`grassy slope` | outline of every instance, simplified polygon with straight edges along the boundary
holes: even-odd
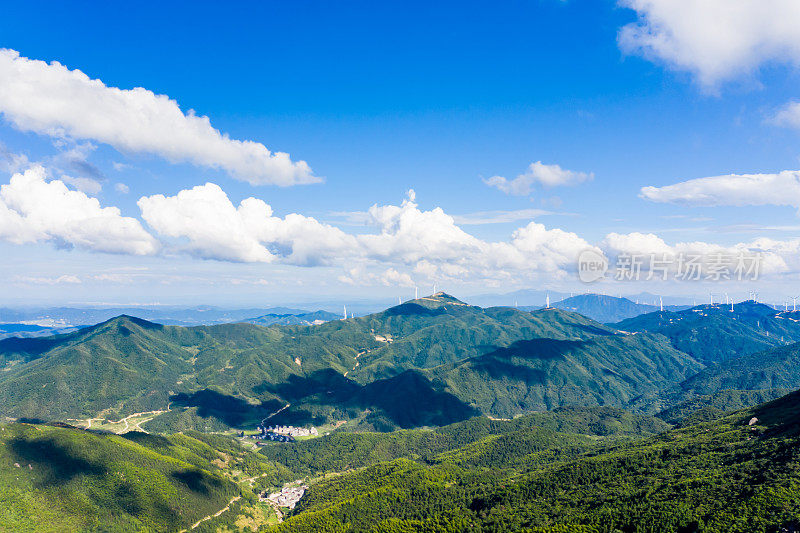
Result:
[[[709,423],[702,423],[635,442],[624,442],[582,453],[583,442],[573,437],[542,433],[538,428],[480,440],[461,448],[438,455],[426,464],[405,459],[381,463],[337,477],[328,478],[314,484],[294,516],[283,524],[281,531],[521,531],[673,531],[764,532],[799,526],[800,510],[800,394],[796,393],[770,403]],[[759,419],[753,427],[747,424],[753,415]],[[562,438],[561,446],[552,446]]]
[[[11,424],[0,428],[0,529],[18,531],[54,531],[79,530],[126,531],[139,530],[170,531],[179,529],[224,507],[240,490],[235,484],[214,472],[204,455],[213,452],[199,441],[184,437],[165,444],[160,453],[123,437],[93,434],[82,430],[23,424]]]

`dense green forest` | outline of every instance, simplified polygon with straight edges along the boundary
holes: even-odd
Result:
[[[588,531],[596,532],[631,531],[653,532],[676,531],[760,532],[789,531],[800,526],[800,395],[796,393],[770,403],[714,421],[696,424],[637,441],[617,440],[600,443],[536,428],[480,439],[466,446],[429,457],[394,459],[315,483],[294,514],[280,526],[281,531]]]

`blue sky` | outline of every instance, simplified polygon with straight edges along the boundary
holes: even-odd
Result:
[[[791,2],[743,3],[742,18],[711,12],[725,3],[708,2],[708,10],[695,14],[700,27],[686,26],[675,2],[545,1],[522,2],[396,3],[264,2],[221,7],[218,3],[102,5],[26,2],[7,7],[0,23],[0,47],[18,52],[0,76],[23,79],[27,91],[45,87],[39,99],[15,93],[19,85],[0,86],[0,136],[7,162],[0,184],[38,163],[45,173],[13,189],[48,211],[59,196],[36,196],[36,183],[59,181],[138,223],[144,248],[107,246],[126,233],[79,235],[44,226],[12,205],[23,224],[39,224],[34,235],[0,218],[0,251],[6,259],[0,267],[5,286],[0,303],[140,302],[238,304],[275,303],[352,294],[407,296],[435,281],[454,294],[503,292],[525,287],[586,290],[574,274],[572,253],[582,246],[599,248],[611,258],[626,246],[610,244],[609,235],[654,234],[674,251],[687,241],[766,252],[773,266],[758,288],[777,297],[798,278],[798,200],[781,200],[796,191],[797,174],[755,186],[774,191],[756,202],[744,187],[734,199],[726,181],[704,183],[702,207],[683,190],[657,192],[657,202],[640,197],[641,187],[664,187],[699,178],[748,174],[771,175],[800,168],[800,113],[789,106],[799,95],[800,40],[781,25],[800,20]],[[135,87],[170,97],[183,112],[208,117],[211,127],[235,140],[252,141],[310,165],[310,173],[292,167],[290,180],[320,182],[279,187],[268,169],[253,177],[225,156],[183,143],[177,153],[153,145],[179,137],[154,122],[132,142],[111,126],[90,125],[92,100]],[[223,236],[200,232],[198,223],[166,219],[179,210],[178,192],[213,182],[235,206],[248,197],[263,200],[281,221],[255,236],[248,221],[238,245],[228,247]],[[102,82],[104,90],[62,102],[66,109],[49,116],[49,101],[60,91],[47,63],[25,73],[14,68],[25,59],[61,64]],[[535,182],[528,194],[510,195],[484,182],[495,175],[510,180],[536,162],[592,177],[576,184],[548,187]],[[381,223],[365,213],[371,206],[400,206],[411,188],[416,197],[404,220],[419,227],[405,236],[388,213]],[[619,286],[610,283],[587,288],[613,293],[646,290],[685,294],[719,289],[684,284]],[[532,221],[573,236],[540,232],[512,250],[491,244],[514,242],[512,234]],[[342,231],[294,226],[282,217],[294,213]],[[638,24],[648,30],[632,45],[619,35]],[[383,242],[350,242],[350,236],[389,234]],[[431,212],[439,207],[469,239]],[[140,197],[164,196],[143,212]],[[81,225],[82,206],[67,212]],[[744,294],[749,288],[741,284],[723,289]],[[509,253],[508,259],[486,262],[485,257]],[[87,104],[88,113],[69,111]],[[130,104],[119,112],[138,113]]]

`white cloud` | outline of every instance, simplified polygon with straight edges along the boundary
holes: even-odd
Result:
[[[122,194],[128,194],[130,190],[128,186],[126,184],[122,183],[116,183],[114,187],[115,191],[116,191]]]
[[[777,111],[768,121],[770,123],[775,125],[793,128],[800,129],[800,101],[791,101],[786,104]]]
[[[351,268],[347,268],[345,274],[338,277],[338,280],[349,285],[378,285],[410,288],[416,285],[411,276],[407,273],[400,272],[394,268],[390,268],[386,269],[381,272],[372,272],[367,270],[366,266],[362,264]]]
[[[457,225],[454,219],[438,207],[427,211],[419,209],[413,192],[399,205],[372,206],[366,214],[365,222],[375,233],[353,235],[295,212],[282,218],[274,216],[271,207],[260,199],[247,198],[236,207],[219,186],[209,183],[168,197],[160,195],[140,198],[139,203],[143,218],[150,227],[165,238],[178,240],[174,248],[202,258],[242,262],[268,262],[307,266],[332,265],[345,267],[344,282],[410,286],[415,282],[410,273],[433,279],[487,279],[508,278],[514,272],[528,277],[542,271],[555,272],[573,267],[576,254],[590,245],[577,235],[556,229],[548,230],[542,224],[531,223],[513,233],[510,242],[486,242],[468,233]]]
[[[640,197],[653,201],[705,206],[722,206],[769,205],[790,206],[800,209],[800,171],[783,171],[776,174],[734,174],[694,179],[662,187],[642,187]]]
[[[14,277],[15,281],[35,285],[48,285],[71,284],[82,284],[81,280],[77,276],[71,275],[64,275],[57,277],[42,277],[20,276]]]
[[[719,83],[752,72],[765,62],[778,62],[796,65],[800,63],[800,33],[797,28],[800,17],[800,2],[793,0],[621,0],[620,4],[636,11],[639,16],[638,22],[625,25],[618,34],[619,45],[626,53],[638,53],[648,58],[662,61],[674,68],[691,72],[704,87],[714,89]]]
[[[0,143],[0,171],[6,173],[12,174],[23,170],[31,166],[31,163],[26,155],[14,153],[7,149],[6,146]]]
[[[9,183],[0,186],[0,239],[16,244],[49,241],[61,247],[76,247],[93,251],[139,255],[148,255],[156,252],[158,244],[142,227],[137,219],[122,216],[117,207],[102,207],[97,199],[88,196],[82,192],[68,189],[64,183],[58,180],[46,181],[46,173],[42,167],[37,166],[12,176]]]
[[[565,186],[574,185],[594,179],[593,173],[580,172],[563,169],[558,164],[548,165],[538,161],[530,164],[525,172],[510,180],[502,176],[493,176],[483,181],[488,185],[497,188],[503,192],[513,195],[528,195],[533,191],[536,185],[541,185],[545,187]]]
[[[768,239],[758,239],[754,241],[738,243],[728,246],[700,241],[688,242],[680,242],[670,245],[657,235],[634,232],[627,234],[610,233],[599,245],[614,264],[614,259],[621,255],[638,256],[643,259],[642,272],[648,267],[650,256],[657,261],[666,260],[671,271],[675,271],[679,266],[681,258],[688,259],[692,256],[700,257],[701,264],[706,265],[710,262],[719,261],[735,266],[740,258],[751,258],[759,257],[759,274],[770,275],[800,271],[800,239],[789,241],[779,241]],[[703,277],[707,274],[708,270],[703,270]]]
[[[175,101],[140,87],[129,90],[106,86],[102,81],[90,78],[79,70],[70,70],[57,62],[49,63],[22,57],[14,50],[0,49],[0,110],[13,125],[21,130],[63,138],[89,139],[109,144],[121,151],[153,153],[174,162],[184,161],[206,167],[223,169],[236,178],[255,185],[270,184],[284,186],[320,182],[305,161],[293,162],[287,153],[271,152],[261,143],[231,139],[211,126],[209,117],[197,116],[192,110],[185,114]]]
[[[66,175],[62,175],[60,179],[65,183],[72,185],[75,189],[88,194],[96,194],[100,192],[102,188],[101,183],[91,178],[83,177],[73,177]]]
[[[298,265],[311,265],[324,263],[336,257],[340,252],[354,247],[355,239],[338,229],[299,214],[290,214],[283,218],[273,216],[271,207],[260,199],[247,198],[236,207],[217,184],[209,183],[189,190],[184,190],[173,196],[156,195],[142,198],[138,202],[143,218],[155,231],[164,236],[188,240],[187,250],[197,257],[240,262],[272,262],[277,260]]]

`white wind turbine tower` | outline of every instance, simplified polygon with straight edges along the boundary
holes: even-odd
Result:
[[[659,300],[660,312],[663,312],[663,298],[660,296],[659,295]]]
[[[548,293],[546,296],[546,306],[545,306],[548,310],[550,307],[550,298]]]
[[[713,306],[713,293],[709,293],[709,298],[710,296],[709,303],[710,301],[710,306]]]
[[[346,305],[344,305],[343,308],[343,320],[346,320],[347,318],[347,314]]]
[[[796,296],[792,297],[793,303],[793,312],[796,311],[796,303],[798,298],[799,297]]]

